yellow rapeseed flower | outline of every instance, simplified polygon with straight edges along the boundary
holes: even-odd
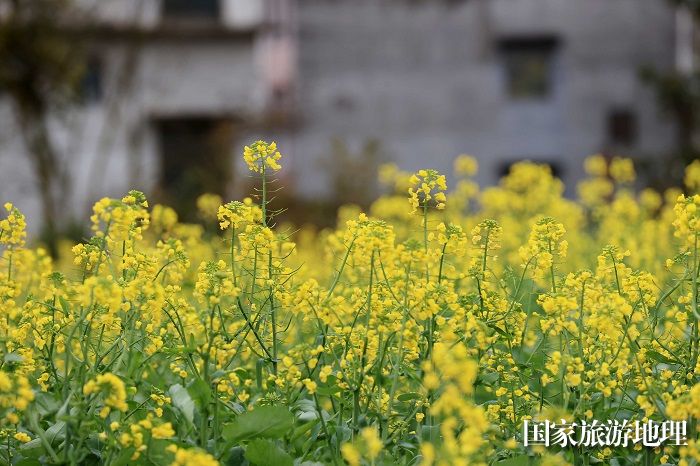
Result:
[[[264,174],[268,170],[277,171],[281,169],[279,162],[282,156],[278,150],[275,142],[269,143],[262,141],[257,141],[249,146],[245,146],[243,157],[249,169],[254,172]]]

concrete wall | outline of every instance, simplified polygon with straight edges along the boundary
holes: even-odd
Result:
[[[606,111],[615,106],[629,107],[637,114],[639,139],[629,150],[631,155],[655,154],[668,148],[672,142],[672,130],[660,119],[652,92],[639,82],[637,72],[644,65],[666,68],[673,67],[673,13],[662,0],[474,0],[461,2],[377,0],[332,1],[322,0],[302,0],[300,4],[300,106],[304,123],[294,140],[295,169],[310,181],[301,184],[308,195],[323,193],[329,187],[313,181],[322,174],[315,159],[328,153],[330,137],[340,136],[356,147],[369,138],[380,138],[386,151],[405,169],[413,170],[429,166],[448,172],[455,155],[466,152],[479,157],[482,183],[493,183],[503,163],[525,157],[561,161],[565,180],[571,183],[580,177],[581,158],[606,148]],[[555,65],[555,90],[547,101],[513,102],[505,92],[503,69],[496,45],[500,38],[554,35],[560,42]]]
[[[155,27],[160,23],[162,4],[162,0],[75,0],[91,17],[114,25],[129,26],[136,24],[147,27]],[[220,0],[221,18],[221,23],[225,26],[233,29],[238,28],[253,27],[259,25],[264,19],[266,0]]]
[[[455,155],[467,152],[479,157],[482,183],[494,183],[503,164],[525,157],[556,161],[563,169],[563,177],[570,185],[580,178],[582,158],[607,147],[605,121],[609,109],[622,106],[635,111],[638,121],[638,141],[627,149],[632,156],[658,155],[673,144],[673,130],[660,118],[653,94],[636,76],[641,65],[671,69],[674,55],[674,15],[663,0],[474,0],[463,1],[359,0],[298,0],[297,21],[285,31],[299,37],[257,34],[246,40],[225,34],[197,38],[157,37],[143,43],[135,55],[129,43],[114,38],[90,44],[103,61],[105,95],[102,101],[62,112],[51,124],[60,151],[68,158],[74,181],[66,212],[83,216],[98,197],[119,195],[131,187],[151,192],[159,176],[157,139],[152,123],[154,116],[235,115],[244,120],[258,120],[267,110],[271,86],[295,80],[297,126],[240,133],[233,152],[238,156],[244,144],[258,137],[277,140],[287,156],[283,176],[300,197],[327,196],[333,189],[321,163],[329,155],[332,137],[341,137],[356,151],[369,139],[378,138],[388,156],[409,171],[431,166],[448,173]],[[512,101],[505,90],[502,58],[496,45],[501,38],[554,35],[560,44],[554,66],[555,89],[545,101]],[[28,214],[32,231],[38,230],[40,210],[32,173],[6,100],[0,96],[0,200],[12,200]],[[101,0],[99,13],[113,24],[141,24],[149,28],[158,25],[158,0]],[[245,28],[256,22],[263,0],[226,0],[224,11],[229,29]],[[375,181],[376,173],[366,172],[367,183]],[[239,160],[235,171],[245,171]]]
[[[185,116],[237,117],[244,120],[257,118],[264,110],[267,96],[265,71],[263,66],[264,42],[258,34],[236,34],[234,26],[226,26],[231,32],[179,37],[171,34],[157,35],[137,44],[120,35],[97,36],[87,47],[101,64],[102,99],[62,110],[51,119],[51,137],[71,174],[70,197],[62,208],[68,217],[86,218],[92,204],[102,196],[119,196],[132,187],[152,194],[159,179],[160,163],[155,118]],[[40,229],[41,212],[37,188],[31,165],[14,122],[15,118],[8,97],[0,97],[0,200],[13,202],[25,212],[32,233]],[[97,12],[112,25],[131,24],[137,1],[127,4],[121,1],[106,0]],[[157,2],[143,1],[145,24],[152,21],[147,15],[157,13]],[[250,16],[240,27],[246,28],[252,25]],[[232,3],[246,3],[242,0],[232,0]]]

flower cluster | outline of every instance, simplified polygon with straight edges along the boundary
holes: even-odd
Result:
[[[4,219],[0,221],[0,245],[5,245],[8,247],[20,247],[25,244],[26,232],[26,224],[24,215],[9,202],[4,205],[5,210],[8,212],[8,216]]]
[[[111,373],[98,374],[95,379],[88,381],[83,387],[83,395],[103,394],[104,407],[99,412],[100,417],[105,418],[109,415],[112,408],[123,412],[129,409],[126,402],[127,396],[124,382],[117,376]]]
[[[552,281],[554,281],[553,271],[556,261],[563,261],[566,257],[568,249],[568,241],[563,238],[566,231],[563,225],[557,222],[551,217],[544,217],[536,222],[533,226],[528,239],[527,245],[520,248],[520,254],[524,269],[532,263],[535,277],[541,279],[548,273],[552,274]]]
[[[410,177],[409,181],[411,186],[408,190],[410,204],[414,212],[420,207],[426,210],[431,200],[435,201],[435,206],[439,211],[445,208],[446,197],[445,192],[447,188],[446,179],[444,175],[440,174],[437,170],[429,169],[425,170],[420,170]]]
[[[216,215],[219,221],[220,228],[224,230],[230,227],[237,229],[244,224],[260,223],[262,219],[262,211],[256,204],[255,206],[250,198],[246,198],[243,202],[235,201],[230,202],[224,205],[219,206]]]
[[[700,234],[700,210],[700,193],[686,198],[683,194],[679,196],[674,207],[674,212],[676,217],[672,224],[675,227],[674,236],[682,241],[685,246],[690,250],[698,248],[698,241]]]
[[[270,198],[270,171],[279,170],[280,155],[274,143],[256,142],[245,149],[244,158],[259,182],[249,198],[228,202],[211,193],[198,198],[201,225],[181,222],[172,207],[149,204],[140,191],[98,201],[91,219],[94,236],[74,245],[63,242],[55,259],[41,247],[26,247],[25,219],[14,205],[5,205],[9,215],[0,221],[0,463],[201,466],[232,464],[468,465],[505,464],[697,464],[700,459],[700,276],[698,163],[686,171],[685,189],[633,191],[634,169],[631,159],[588,157],[577,200],[564,198],[564,187],[547,166],[528,162],[516,163],[498,184],[482,190],[473,179],[479,164],[467,155],[455,159],[455,188],[448,193],[445,176],[434,170],[421,170],[412,176],[395,166],[383,166],[380,176],[392,189],[365,210],[343,205],[332,228],[274,226],[275,200]],[[656,449],[614,446],[591,450],[524,445],[523,421],[563,420],[661,422],[666,419],[687,420],[687,445],[664,445]],[[422,215],[408,213],[406,199]]]
[[[249,146],[245,146],[243,157],[249,169],[253,172],[264,174],[267,169],[278,172],[281,168],[279,161],[282,157],[275,142],[269,143],[262,141],[257,141]]]

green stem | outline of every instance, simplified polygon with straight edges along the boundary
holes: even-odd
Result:
[[[274,302],[274,288],[272,284],[273,283],[272,260],[272,250],[270,250],[268,264],[268,277],[271,283],[270,288],[269,296],[271,315],[272,339],[272,359],[273,373],[276,377],[278,366],[278,342],[277,333],[276,310]]]

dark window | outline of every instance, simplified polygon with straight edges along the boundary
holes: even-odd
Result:
[[[220,10],[219,0],[163,0],[163,17],[173,19],[215,19],[219,18]]]
[[[544,98],[551,94],[553,83],[553,59],[557,41],[553,38],[514,38],[500,41],[499,48],[503,63],[505,78],[506,91],[511,98]]]
[[[607,116],[607,132],[609,143],[631,146],[636,141],[637,135],[637,122],[635,113],[629,109],[612,109]]]
[[[100,59],[96,57],[90,57],[85,64],[85,69],[80,84],[80,97],[84,103],[94,103],[100,101],[103,95],[102,78],[102,63]]]
[[[195,199],[200,195],[207,192],[225,195],[231,178],[231,156],[233,123],[227,119],[197,117],[199,118],[170,118],[157,121],[160,143],[161,173],[159,195],[161,201],[174,207],[185,221],[193,221],[196,217]]]

